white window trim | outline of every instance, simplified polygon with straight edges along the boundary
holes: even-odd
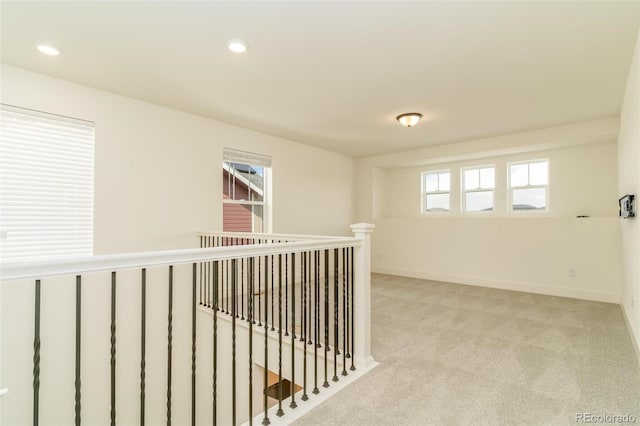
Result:
[[[551,163],[548,158],[539,158],[535,159],[509,162],[507,164],[507,213],[510,215],[536,215],[545,214],[550,212],[550,179]],[[537,163],[541,162],[546,162],[548,170],[547,181],[547,185],[530,185],[514,187],[511,186],[511,166],[515,165]],[[539,210],[513,210],[513,190],[532,189],[537,189],[539,188],[545,188],[545,209]]]
[[[495,214],[496,210],[496,175],[495,173],[496,169],[495,164],[485,164],[487,165],[469,166],[460,168],[460,204],[461,214],[468,215],[488,215]],[[484,189],[480,188],[471,190],[465,190],[465,178],[464,173],[468,170],[476,170],[485,169],[487,168],[493,168],[494,172],[494,186],[490,189]],[[493,198],[493,208],[489,211],[467,211],[466,206],[466,194],[475,192],[492,192]]]
[[[452,213],[451,204],[451,175],[452,177],[451,169],[439,169],[437,170],[429,170],[421,172],[421,205],[420,207],[422,216],[439,215],[448,215]],[[426,187],[426,174],[435,174],[444,173],[448,171],[450,178],[450,187],[449,191],[431,191],[427,192]],[[449,194],[449,210],[445,211],[427,211],[427,195],[432,195],[435,194]]]
[[[230,172],[226,162],[231,162],[235,163],[259,166],[263,166],[263,192],[256,188],[251,189],[263,196],[263,201],[223,199],[223,209],[225,204],[229,204],[258,206],[262,206],[262,222],[263,226],[262,233],[272,233],[272,201],[271,170],[272,164],[271,157],[259,154],[231,149],[225,147],[223,151],[222,168]],[[237,178],[246,183],[251,184],[239,175]]]

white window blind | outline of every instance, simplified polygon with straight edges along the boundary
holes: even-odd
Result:
[[[92,123],[8,106],[0,105],[0,261],[7,262],[43,259],[61,256],[93,255],[94,128]]]
[[[235,150],[227,148],[224,148],[223,153],[223,162],[233,163],[237,163],[260,166],[267,167],[271,167],[271,157],[259,154]]]

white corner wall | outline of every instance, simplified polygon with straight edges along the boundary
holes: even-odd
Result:
[[[292,141],[226,124],[210,119],[148,103],[1,64],[0,102],[21,107],[87,120],[95,123],[96,146],[95,153],[94,254],[102,254],[193,247],[196,231],[216,231],[222,228],[222,174],[220,170],[223,146],[272,156],[273,164],[273,195],[272,232],[287,233],[349,235],[349,225],[352,221],[353,160],[345,156]]]
[[[570,297],[618,303],[620,299],[621,279],[621,248],[617,209],[616,180],[616,139],[619,120],[611,118],[533,131],[358,160],[358,191],[368,191],[358,201],[358,220],[372,220],[377,225],[373,238],[373,268],[375,272]],[[463,166],[494,164],[496,168],[496,211],[491,214],[440,214],[425,216],[421,214],[421,171],[451,168],[453,188],[459,188],[459,170]],[[550,164],[550,213],[508,214],[507,209],[507,162],[548,157]],[[452,192],[452,207],[460,206],[459,190]],[[569,276],[570,269],[576,269],[576,277]],[[579,214],[590,218],[577,219]]]
[[[636,210],[638,210],[640,193],[640,66],[640,31],[629,73],[621,115],[620,133],[618,139],[618,196],[620,197],[626,194],[636,194]],[[633,219],[620,221],[624,264],[623,268],[622,307],[634,338],[636,350],[640,358],[640,216]]]

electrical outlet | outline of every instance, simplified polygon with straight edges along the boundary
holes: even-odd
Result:
[[[575,268],[570,268],[568,272],[568,276],[571,277],[576,277],[577,275],[577,269]]]

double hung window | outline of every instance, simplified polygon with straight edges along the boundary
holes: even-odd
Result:
[[[463,206],[465,212],[494,211],[495,168],[492,166],[487,167],[479,167],[467,168],[462,170],[463,189]]]
[[[267,203],[269,198],[268,189],[268,182],[271,164],[271,158],[262,155],[226,149],[223,154],[223,230],[227,232],[251,232],[255,233],[268,232],[267,220]]]
[[[537,160],[535,161],[521,162],[509,164],[509,185],[510,211],[548,211],[549,160]]]
[[[423,173],[423,208],[425,213],[442,212],[450,212],[450,170],[442,170]]]

